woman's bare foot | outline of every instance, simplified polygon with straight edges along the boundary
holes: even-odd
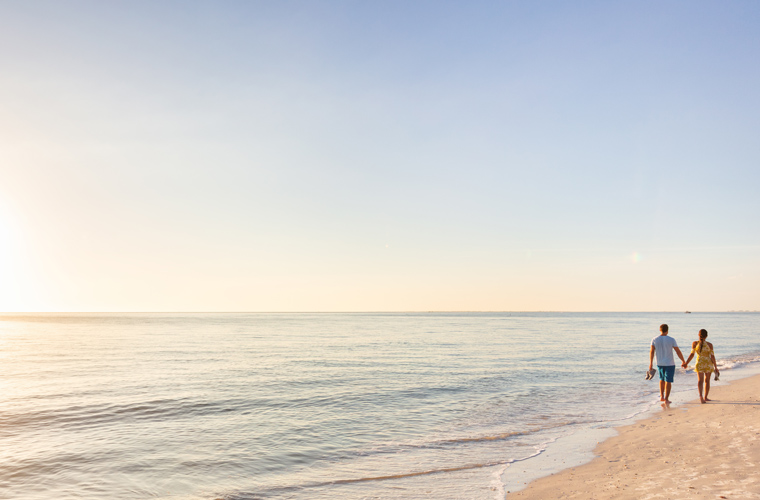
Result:
[[[703,399],[707,402],[712,401],[712,400],[706,397]]]
[[[701,403],[703,404],[707,403],[706,402],[704,398],[700,398]]]

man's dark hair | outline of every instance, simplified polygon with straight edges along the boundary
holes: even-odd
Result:
[[[668,331],[668,326],[667,324],[664,324],[660,325],[660,331],[663,333],[667,333]]]

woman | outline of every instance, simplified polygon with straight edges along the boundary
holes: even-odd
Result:
[[[695,370],[698,375],[698,387],[701,404],[711,400],[708,397],[710,385],[711,372],[716,371],[716,381],[720,374],[714,354],[713,345],[706,340],[708,333],[704,328],[699,331],[699,341],[693,342],[691,352],[683,367],[686,367],[696,353],[697,358],[695,366]],[[703,386],[704,388],[704,397],[703,394]]]

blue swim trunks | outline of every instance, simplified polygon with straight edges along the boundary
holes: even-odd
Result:
[[[671,383],[674,381],[675,367],[674,365],[668,366],[662,366],[658,365],[658,369],[660,380]]]

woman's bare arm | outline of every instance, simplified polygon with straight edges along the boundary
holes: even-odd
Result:
[[[714,350],[712,344],[710,344],[711,350],[711,360],[712,362],[716,373],[719,373],[719,370],[717,366],[717,362],[714,354]]]
[[[692,350],[688,358],[685,362],[684,365],[688,365],[689,362],[693,359],[694,355],[694,349],[696,348],[697,342],[693,342],[692,346]]]

